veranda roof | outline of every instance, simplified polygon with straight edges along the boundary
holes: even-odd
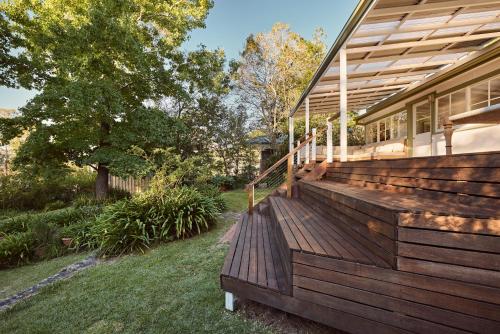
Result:
[[[305,109],[305,101],[308,96],[310,113],[323,113],[331,115],[339,111],[340,83],[339,50],[345,45],[347,64],[347,110],[355,112],[375,106],[391,96],[403,93],[428,81],[451,68],[474,59],[492,47],[496,47],[500,38],[500,0],[361,0],[354,12],[290,115],[303,113]]]

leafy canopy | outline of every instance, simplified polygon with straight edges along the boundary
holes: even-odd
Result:
[[[270,140],[273,147],[280,132],[280,125],[284,123],[289,112],[312,76],[324,56],[325,46],[322,41],[323,31],[317,30],[313,40],[307,40],[291,30],[288,25],[281,23],[276,23],[269,32],[249,36],[239,61],[232,63],[233,78],[236,93],[241,103],[247,107]]]
[[[36,173],[44,169],[63,168],[68,161],[80,165],[104,166],[118,175],[129,175],[141,168],[142,163],[129,148],[136,146],[148,151],[171,144],[172,140],[168,133],[170,120],[150,102],[165,96],[190,95],[182,81],[189,77],[189,73],[184,73],[193,56],[180,53],[179,47],[192,29],[203,27],[206,16],[212,5],[212,0],[170,1],[140,0],[67,0],[14,0],[0,3],[0,39],[9,42],[0,46],[0,58],[10,60],[0,65],[0,73],[9,73],[7,80],[0,83],[4,85],[17,85],[38,90],[38,94],[22,108],[20,116],[0,124],[3,143],[28,130],[29,134],[16,159],[17,165]],[[23,73],[19,64],[29,67],[29,80]]]

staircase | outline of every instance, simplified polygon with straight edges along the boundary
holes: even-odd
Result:
[[[276,193],[258,204],[251,215],[246,214],[239,223],[221,274],[221,286],[225,291],[352,333],[500,333],[500,152],[493,153],[440,157],[336,163],[329,164],[323,177],[319,180],[302,176],[295,186],[298,193],[292,198]]]

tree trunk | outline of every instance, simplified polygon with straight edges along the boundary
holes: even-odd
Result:
[[[96,183],[96,197],[98,200],[102,200],[107,198],[108,194],[108,189],[109,189],[108,185],[109,169],[105,166],[99,163],[98,167]]]

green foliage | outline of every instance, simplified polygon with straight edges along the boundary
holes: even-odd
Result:
[[[101,206],[85,206],[83,207],[71,207],[47,212],[24,214],[0,220],[0,243],[0,268],[5,266],[18,265],[33,260],[47,259],[60,256],[69,250],[60,242],[62,237],[74,238],[72,245],[72,250],[78,250],[84,246],[88,239],[87,235],[90,227],[102,210]]]
[[[68,205],[77,196],[81,194],[93,194],[94,190],[95,173],[82,170],[78,170],[58,176],[53,176],[49,178],[35,178],[22,174],[18,174],[6,176],[0,176],[0,208],[5,209],[15,209],[34,210],[51,209]]]
[[[225,201],[220,190],[220,187],[217,187],[210,184],[198,184],[197,186],[196,184],[196,189],[204,196],[213,200],[215,205],[218,210],[218,211],[222,212],[226,210],[227,206]]]
[[[215,222],[218,211],[213,199],[204,196],[194,188],[185,187],[169,188],[160,191],[148,192],[116,203],[106,208],[95,224],[90,230],[90,245],[99,249],[102,254],[109,255],[117,255],[125,253],[139,251],[143,252],[154,243],[169,241],[175,238],[183,238],[188,237],[207,229]]]
[[[6,142],[26,132],[27,136],[16,155],[13,166],[28,175],[36,176],[62,173],[67,170],[68,162],[79,166],[90,165],[119,176],[141,174],[147,166],[145,161],[131,152],[132,147],[137,146],[147,152],[174,145],[178,138],[170,130],[170,116],[150,103],[172,97],[183,102],[197,101],[190,110],[213,111],[214,103],[213,96],[220,94],[227,88],[227,78],[224,72],[224,54],[220,50],[213,52],[202,48],[186,55],[179,49],[191,30],[203,27],[208,11],[213,5],[212,0],[180,1],[129,0],[34,1],[14,0],[0,2],[0,61],[0,73],[7,73],[9,77],[0,79],[0,85],[19,85],[37,90],[38,94],[21,109],[19,116],[11,119],[0,119],[0,142]],[[202,131],[201,118],[182,120],[185,125],[191,120],[189,130],[196,128],[197,144],[208,135]],[[193,145],[187,154],[201,149]],[[22,74],[16,65],[24,64]]]
[[[18,265],[31,259],[34,253],[34,249],[35,241],[32,232],[23,232],[21,233],[15,233],[1,237],[0,242],[0,268]]]
[[[235,180],[234,177],[225,175],[215,175],[211,180],[211,184],[219,189],[224,190],[229,190],[233,189],[235,184]]]
[[[25,214],[5,219],[0,221],[0,233],[8,234],[10,233],[27,231],[38,225],[46,225],[50,224],[61,227],[70,225],[76,222],[94,217],[100,213],[101,209],[99,206],[87,206],[83,207],[72,207],[46,212]]]
[[[319,65],[325,54],[325,46],[323,42],[323,32],[319,29],[311,41],[290,30],[288,25],[281,23],[276,23],[269,32],[251,35],[247,38],[244,50],[241,54],[241,58],[236,62],[231,63],[232,76],[234,81],[235,91],[240,101],[257,120],[261,128],[270,141],[272,150],[276,148],[281,126],[286,123],[288,114],[295,104]]]

